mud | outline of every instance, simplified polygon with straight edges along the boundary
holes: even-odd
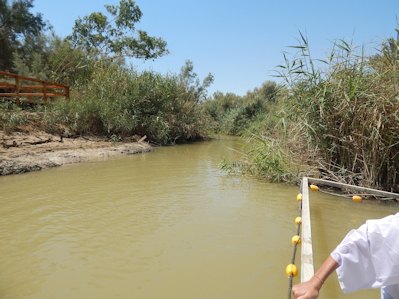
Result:
[[[145,137],[139,139],[134,142],[111,142],[95,137],[87,137],[67,138],[49,134],[41,131],[25,133],[23,132],[14,132],[7,135],[4,131],[0,131],[0,175],[6,175],[23,173],[32,171],[36,171],[51,167],[58,167],[66,164],[77,163],[100,159],[121,155],[142,153],[154,150],[148,143],[144,141]]]

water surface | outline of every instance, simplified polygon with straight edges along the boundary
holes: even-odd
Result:
[[[114,158],[103,161],[70,165],[38,172],[0,177],[0,298],[254,298],[286,298],[288,286],[285,268],[290,262],[292,251],[291,238],[296,232],[294,220],[298,213],[296,197],[298,187],[261,182],[250,178],[232,176],[219,170],[218,166],[223,156],[234,157],[236,153],[228,148],[242,148],[236,139],[224,140],[158,148],[155,152]],[[359,204],[340,198],[318,193],[311,193],[311,207],[316,268],[350,229],[358,227],[368,218],[378,218],[397,212],[398,205],[365,202]],[[323,298],[343,298],[334,273],[323,288]],[[378,298],[378,290],[349,294],[346,298]],[[301,256],[297,253],[297,265]],[[300,282],[298,276],[293,283]]]

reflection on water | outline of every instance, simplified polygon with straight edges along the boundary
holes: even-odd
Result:
[[[294,219],[297,213],[297,187],[260,182],[249,178],[234,177],[220,171],[218,165],[222,157],[236,155],[229,147],[240,148],[238,141],[232,139],[160,148],[152,153],[121,157],[103,161],[71,165],[39,172],[0,178],[1,209],[0,218],[0,298],[285,298],[288,286],[284,268],[290,261],[292,252],[291,237],[295,232]],[[325,257],[351,228],[360,226],[367,218],[378,218],[395,212],[396,205],[377,205],[367,202],[356,204],[344,199],[312,193],[311,201],[316,266],[320,265]],[[328,280],[323,290],[325,298],[338,298],[343,297],[335,278]],[[368,291],[350,295],[344,298],[377,298],[378,291]]]

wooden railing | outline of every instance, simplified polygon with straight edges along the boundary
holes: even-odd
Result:
[[[5,72],[0,71],[0,76],[10,77],[15,79],[15,84],[0,82],[0,98],[7,100],[15,101],[18,107],[20,104],[20,102],[26,102],[36,104],[47,104],[49,98],[54,97],[64,97],[69,100],[69,86],[64,85],[45,81],[27,77]],[[39,83],[38,85],[25,85],[21,84],[21,81],[28,81],[32,82]],[[32,101],[32,97],[38,97],[42,99],[42,101]]]

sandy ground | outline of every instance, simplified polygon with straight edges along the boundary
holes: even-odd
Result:
[[[0,131],[0,175],[18,174],[32,171],[36,171],[51,167],[56,167],[66,164],[77,163],[125,154],[134,154],[152,151],[152,147],[141,138],[138,142],[120,143],[112,143],[92,137],[64,138],[42,132],[32,132],[28,133],[18,132],[14,132],[7,135],[4,131]]]

